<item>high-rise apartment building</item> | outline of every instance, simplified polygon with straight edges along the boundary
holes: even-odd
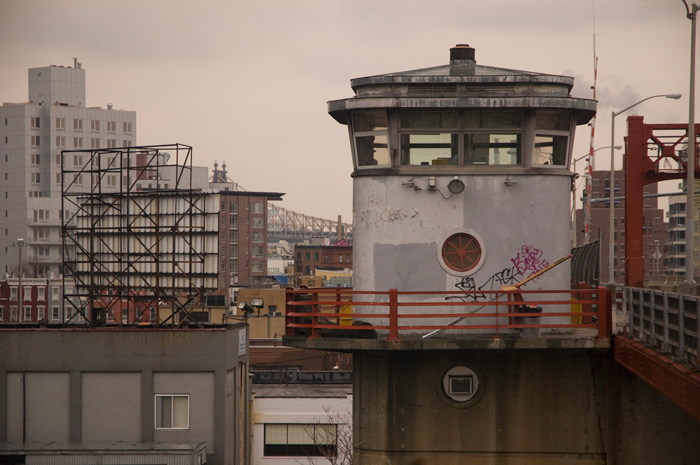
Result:
[[[76,58],[73,67],[53,66],[28,69],[29,100],[23,103],[4,103],[0,108],[0,219],[0,274],[17,273],[19,252],[15,246],[18,239],[23,239],[23,273],[32,277],[58,276],[61,272],[61,163],[72,168],[81,168],[91,157],[74,153],[62,158],[61,153],[65,150],[86,150],[102,148],[130,147],[136,145],[136,111],[113,110],[111,103],[106,108],[86,106],[86,73]]]

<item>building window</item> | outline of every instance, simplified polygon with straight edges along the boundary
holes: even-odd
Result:
[[[261,261],[253,261],[251,267],[251,271],[260,273],[264,272],[264,263]]]
[[[343,263],[344,257],[342,254],[339,254],[338,258],[338,262],[341,263]]]
[[[100,121],[98,120],[91,120],[91,130],[94,131],[99,131],[100,129]]]
[[[108,144],[108,148],[116,148],[116,139],[111,139],[107,140]]]
[[[261,217],[255,217],[253,218],[252,219],[252,227],[255,228],[263,228],[263,218]]]
[[[264,213],[264,204],[261,202],[254,202],[252,205],[252,212],[257,214],[261,214]]]
[[[116,132],[116,121],[108,121],[107,124],[107,132]]]
[[[59,307],[55,306],[53,307],[52,308],[52,312],[51,321],[53,322],[57,322],[59,319]]]
[[[252,256],[255,257],[262,257],[264,256],[264,252],[263,247],[252,247]]]
[[[252,242],[255,243],[260,243],[264,242],[264,236],[262,232],[252,232]]]
[[[149,310],[149,321],[151,322],[155,322],[157,318],[157,316],[156,307],[150,307]]]
[[[388,136],[388,128],[386,112],[382,110],[357,112],[353,115],[354,147],[356,163],[358,167],[389,166],[391,162],[389,155]]]
[[[40,136],[36,135],[38,136],[31,136],[31,146],[37,147],[40,146]]]
[[[131,133],[132,131],[132,123],[130,122],[124,122],[123,125],[123,132],[126,133]]]
[[[164,395],[160,394],[156,394],[155,399],[155,429],[189,429],[189,395],[176,395],[170,394]]]
[[[56,129],[60,129],[64,130],[65,128],[65,118],[58,118],[57,116],[56,121]]]
[[[59,147],[65,147],[65,136],[56,136],[56,146]]]
[[[31,306],[24,306],[24,313],[23,320],[24,322],[28,322],[31,321]]]
[[[324,257],[323,262],[326,263],[329,261],[329,256],[328,254],[324,254]]]
[[[314,252],[314,260],[318,261],[320,259],[319,254],[319,252]]]
[[[34,128],[40,128],[40,118],[38,117],[32,117],[31,120],[31,127]]]
[[[31,164],[34,165],[39,165],[40,163],[40,158],[41,160],[40,154],[31,154]]]
[[[80,137],[74,137],[74,139],[73,144],[74,148],[82,148],[83,146],[83,139]]]
[[[324,457],[336,455],[337,433],[337,425],[333,424],[264,424],[264,456],[277,457],[285,456],[300,457]]]
[[[10,306],[10,321],[13,322],[17,322],[18,320],[18,306]]]
[[[568,136],[570,131],[571,121],[571,113],[567,111],[553,110],[538,110],[536,117],[536,126],[535,145],[533,155],[533,165],[550,165],[561,166],[566,165],[568,156]]]
[[[522,165],[522,141],[523,120],[522,113],[518,111],[473,111],[461,113],[456,111],[419,111],[405,110],[400,116],[401,163],[405,165],[433,166],[438,165]]]
[[[35,184],[39,184],[40,182],[40,173],[36,172],[38,173],[31,173],[31,182]]]
[[[80,119],[74,119],[73,122],[73,129],[75,130],[82,131],[83,127],[83,121]]]
[[[128,322],[128,309],[122,309],[121,314],[121,320],[122,324],[127,324]]]
[[[38,306],[38,314],[37,319],[38,321],[42,321],[46,319],[46,311],[44,306]]]
[[[99,138],[91,138],[91,148],[100,148],[100,142]]]
[[[16,301],[17,299],[17,292],[18,288],[13,286],[11,287],[10,288],[10,299]]]

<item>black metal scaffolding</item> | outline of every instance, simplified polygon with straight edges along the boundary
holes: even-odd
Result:
[[[150,323],[158,325],[178,326],[191,323],[199,324],[193,314],[200,309],[204,312],[205,294],[217,289],[218,251],[218,196],[193,187],[192,148],[181,144],[168,145],[63,151],[61,155],[62,225],[64,276],[64,301],[70,324],[80,320],[97,327],[109,322],[129,325]]]

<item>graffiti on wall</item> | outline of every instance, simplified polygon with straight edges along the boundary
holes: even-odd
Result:
[[[484,300],[488,297],[484,294],[478,291],[491,291],[500,289],[503,286],[514,285],[520,282],[519,277],[526,278],[549,266],[549,262],[543,259],[543,251],[532,246],[523,245],[514,257],[510,259],[512,265],[506,267],[490,276],[482,285],[477,286],[476,282],[472,276],[465,276],[458,282],[454,286],[468,294],[464,299],[474,301]]]

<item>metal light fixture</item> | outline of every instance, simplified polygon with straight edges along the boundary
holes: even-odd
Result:
[[[448,190],[453,194],[457,194],[463,192],[465,185],[456,175],[448,184]]]

